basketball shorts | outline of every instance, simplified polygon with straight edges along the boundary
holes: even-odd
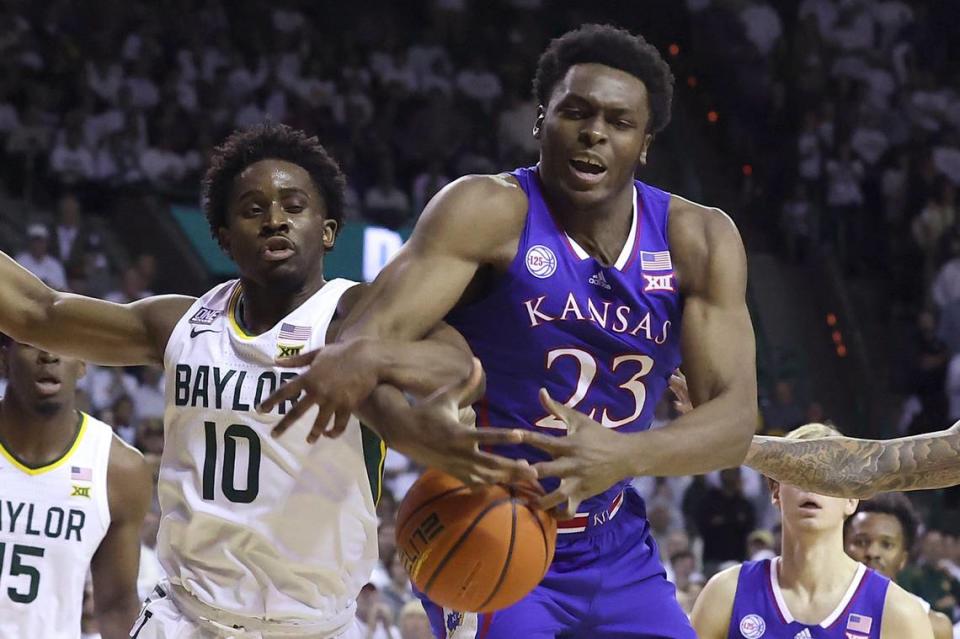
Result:
[[[242,625],[228,621],[222,617],[217,621],[195,615],[187,616],[169,594],[170,585],[163,581],[146,599],[140,614],[129,634],[132,639],[289,639],[293,638],[328,639],[366,639],[355,620],[333,634],[319,633],[316,628],[301,627],[263,623]]]
[[[633,490],[627,489],[614,517],[609,513],[589,513],[585,530],[559,534],[554,560],[542,582],[526,597],[512,606],[492,613],[478,614],[446,610],[420,595],[437,639],[596,639],[696,639],[695,633],[676,599],[675,588],[666,578],[655,541],[650,534],[643,501]]]

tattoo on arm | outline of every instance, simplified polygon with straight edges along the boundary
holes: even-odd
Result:
[[[878,492],[934,489],[960,484],[960,421],[948,430],[925,435],[889,440],[866,440],[837,437],[814,440],[786,440],[774,437],[754,437],[745,463],[768,477],[818,493],[853,498],[867,498]]]

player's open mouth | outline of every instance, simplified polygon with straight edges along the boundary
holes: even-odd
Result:
[[[821,506],[815,502],[811,500],[806,500],[800,504],[800,508],[806,510],[820,510]]]
[[[590,184],[594,184],[603,179],[607,169],[601,162],[593,158],[577,158],[569,160],[569,164],[575,176],[581,180]]]
[[[275,236],[267,239],[264,243],[261,253],[265,260],[270,261],[279,261],[286,260],[294,254],[295,250],[293,243],[285,237],[279,236]]]
[[[39,393],[43,395],[54,395],[60,391],[62,384],[60,379],[51,375],[45,375],[38,377],[35,381],[35,385]]]

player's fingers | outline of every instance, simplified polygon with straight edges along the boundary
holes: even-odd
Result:
[[[536,480],[537,476],[536,470],[524,459],[517,460],[477,450],[473,459],[478,468],[483,468],[497,474],[497,481],[507,481]]]
[[[559,488],[548,494],[540,498],[537,504],[539,508],[551,512],[551,514],[559,519],[567,519],[573,516],[575,511],[569,513],[565,512],[568,499],[564,485],[562,483]]]
[[[334,409],[330,406],[321,406],[315,419],[312,427],[306,438],[307,443],[311,444],[315,443],[324,432],[333,414]]]
[[[520,431],[521,443],[530,445],[540,449],[550,454],[555,457],[565,453],[570,449],[570,445],[566,438],[547,435],[532,431],[524,430]]]
[[[324,431],[323,436],[331,438],[337,438],[344,432],[347,427],[352,413],[348,410],[342,409],[335,412],[334,421],[332,427]]]
[[[540,401],[543,407],[555,416],[563,421],[567,425],[568,433],[573,434],[579,428],[580,422],[580,417],[586,417],[574,410],[553,400],[545,389],[541,388],[539,394]]]
[[[481,429],[470,429],[464,436],[479,446],[518,444],[524,442],[524,432],[518,429],[492,428],[483,428]]]
[[[453,381],[437,389],[417,403],[421,405],[431,405],[440,404],[447,401],[453,401],[459,404],[460,399],[469,395],[478,387],[482,378],[482,367],[478,359],[474,356],[473,361],[473,365],[469,374],[464,378]]]
[[[311,364],[318,353],[320,352],[321,348],[319,348],[307,352],[285,357],[279,357],[275,359],[275,363],[277,366],[294,368],[307,366]]]
[[[282,402],[298,398],[302,391],[304,383],[304,376],[297,376],[285,384],[282,385],[264,400],[256,407],[257,412],[261,413],[265,413],[269,412]]]
[[[533,465],[533,468],[536,472],[538,478],[553,477],[558,477],[562,478],[570,476],[576,472],[577,468],[576,462],[569,458],[560,458],[562,459],[544,461]]]
[[[271,431],[272,437],[278,437],[284,433],[288,428],[307,412],[311,406],[311,402],[304,400],[295,403],[290,410]]]

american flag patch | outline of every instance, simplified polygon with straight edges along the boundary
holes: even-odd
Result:
[[[865,634],[869,634],[872,626],[872,618],[868,616],[864,616],[856,614],[850,614],[848,618],[847,631],[860,632]]]
[[[640,251],[641,269],[647,271],[658,271],[673,270],[672,263],[669,251],[657,251],[653,252],[645,251]]]
[[[71,466],[71,480],[82,481],[92,481],[92,469],[88,468],[75,466]]]
[[[286,323],[282,323],[278,337],[279,340],[308,341],[311,335],[312,330],[311,327],[299,326]]]

